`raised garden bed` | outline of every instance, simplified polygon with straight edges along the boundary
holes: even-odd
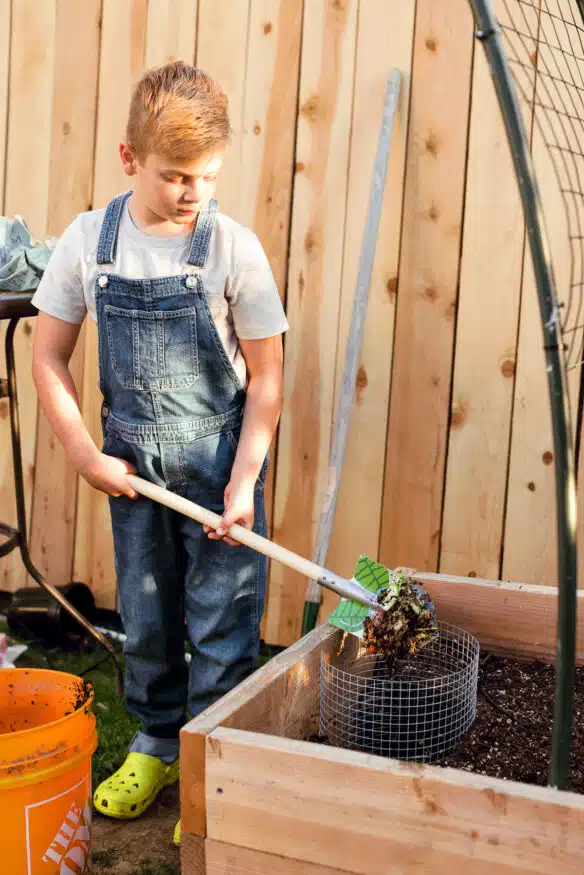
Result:
[[[337,647],[342,633],[325,624],[282,653],[183,730],[181,740],[181,810],[183,833],[181,850],[183,875],[263,875],[337,875],[348,872],[363,875],[446,875],[461,870],[467,875],[518,875],[522,873],[581,875],[584,856],[584,796],[489,776],[457,768],[410,764],[303,740],[319,731],[319,678],[321,649]],[[478,638],[483,649],[496,654],[552,662],[555,654],[556,592],[554,588],[499,583],[435,575],[422,575],[442,620],[467,630]],[[584,663],[584,628],[579,622],[578,663]],[[579,618],[583,618],[584,599],[579,596]],[[540,740],[543,748],[550,746],[548,736]]]

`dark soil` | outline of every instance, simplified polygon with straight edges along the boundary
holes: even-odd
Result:
[[[91,683],[87,679],[79,678],[76,682],[74,692],[75,698],[73,702],[73,710],[76,711],[83,707],[93,694],[93,688]]]
[[[473,773],[544,786],[548,783],[555,687],[555,667],[540,661],[526,662],[482,653],[480,669],[476,720],[449,756],[440,761],[438,765],[462,769]],[[573,711],[573,731],[568,790],[584,794],[584,667],[578,667],[575,673]],[[306,740],[327,745],[327,737],[316,734]]]
[[[487,654],[481,658],[476,720],[473,725],[451,755],[441,761],[440,765],[460,768],[470,772],[539,785],[547,785],[550,754],[555,687],[555,674],[554,667],[540,661],[522,662]],[[577,668],[574,682],[573,733],[568,790],[584,793],[584,668]]]

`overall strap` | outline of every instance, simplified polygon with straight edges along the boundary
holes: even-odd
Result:
[[[217,208],[217,201],[213,199],[209,203],[207,209],[199,212],[196,223],[195,229],[193,234],[189,256],[187,262],[190,265],[204,268],[207,257],[210,242],[216,220]]]
[[[99,239],[96,258],[97,264],[112,264],[115,260],[120,220],[126,202],[133,192],[129,191],[116,197],[110,201],[106,209]]]

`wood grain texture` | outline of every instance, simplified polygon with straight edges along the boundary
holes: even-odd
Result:
[[[525,582],[536,583],[547,581],[553,584],[557,581],[555,475],[551,416],[542,329],[531,256],[527,249],[521,309],[521,324],[518,349],[518,362],[508,483],[508,496],[504,548],[501,575],[503,579],[514,579],[518,573]]]
[[[95,165],[94,208],[105,207],[111,198],[130,187],[128,179],[124,174],[117,150],[118,144],[124,137],[132,89],[144,70],[148,4],[147,0],[124,0],[120,3],[110,0],[103,0],[103,10],[100,53],[99,84],[97,114]]]
[[[294,0],[253,0],[250,5],[241,158],[239,220],[257,234],[268,258],[281,299],[285,302],[289,250],[288,246],[291,210],[302,25],[302,6]],[[265,489],[268,536],[272,533],[277,437],[272,442],[270,463]],[[261,633],[265,638],[265,613]]]
[[[296,166],[287,303],[287,313],[291,328],[286,347],[284,399],[279,439],[274,517],[274,539],[303,556],[311,557],[318,516],[326,487],[326,476],[333,415],[335,367],[347,186],[347,173],[357,25],[357,3],[348,1],[342,4],[328,0],[321,4],[305,4],[300,90],[300,103],[296,149]],[[271,585],[266,627],[267,640],[288,644],[299,635],[306,580],[274,565],[271,572]]]
[[[437,569],[443,485],[457,293],[472,53],[472,20],[468,4],[462,0],[440,5],[428,0],[418,0],[413,63],[408,156],[406,172],[394,358],[380,551],[381,562],[387,565],[413,565],[424,570]]]
[[[91,209],[94,156],[94,122],[97,93],[101,0],[92,0],[81,6],[73,0],[59,0],[57,7],[55,39],[55,52],[59,60],[55,67],[48,209],[48,233],[58,237],[78,213]],[[31,527],[31,548],[33,560],[48,582],[56,586],[68,583],[71,578],[75,537],[78,479],[44,414],[39,411],[36,453],[36,470]],[[83,386],[84,338],[82,334],[71,362],[70,369],[77,387]]]
[[[198,66],[217,79],[228,96],[230,122],[232,130],[232,139],[218,180],[217,195],[220,210],[235,219],[240,220],[242,178],[241,171],[245,90],[247,61],[247,47],[249,35],[249,0],[199,0],[198,34],[196,62]]]
[[[11,0],[0,0],[0,211],[4,212],[4,197],[6,146],[7,137],[10,55],[11,31]],[[0,405],[7,403],[2,400]]]
[[[508,496],[502,575],[506,579],[520,577],[528,583],[557,582],[556,493],[553,435],[544,340],[536,285],[530,247],[526,246],[518,353],[518,363],[508,483]],[[582,268],[577,257],[573,261],[575,241],[571,244],[570,235],[581,235],[584,211],[581,197],[570,194],[581,187],[584,161],[578,157],[568,161],[547,145],[552,142],[581,153],[580,125],[566,117],[566,90],[558,85],[557,76],[566,73],[556,46],[562,46],[571,52],[571,36],[553,13],[555,5],[542,5],[536,87],[536,103],[554,108],[544,114],[538,107],[533,134],[533,158],[550,247],[558,300],[574,304],[580,294],[579,282]],[[573,409],[575,413],[580,369],[576,367],[569,375]],[[573,326],[582,321],[573,314],[571,321]],[[570,343],[574,335],[566,334],[566,342]],[[568,192],[563,198],[561,189]]]
[[[182,60],[190,64],[194,64],[196,44],[198,0],[149,0],[145,56],[145,68],[151,68],[176,60]]]
[[[180,845],[181,863],[181,871],[182,875],[207,875],[208,871],[206,864],[206,840],[200,836],[185,833],[183,825],[181,823],[181,841]]]
[[[313,723],[312,708],[306,693],[318,688],[320,649],[339,636],[338,630],[327,624],[319,627],[271,660],[262,668],[184,727],[181,732],[181,814],[183,829],[190,834],[206,836],[205,786],[205,739],[218,725],[228,725],[240,728],[257,728],[260,724],[264,732],[282,735],[295,734],[298,738]]]
[[[284,856],[279,856],[207,839],[205,843],[206,867],[206,875],[269,875],[342,875],[341,870],[315,865],[309,862],[299,860]],[[189,875],[189,871],[183,865],[183,875]],[[283,848],[282,853],[287,849]]]
[[[55,57],[56,2],[49,0],[39,6],[34,0],[23,0],[12,5],[8,112],[9,118],[6,151],[6,175],[4,213],[9,216],[22,215],[32,234],[43,239],[47,234],[51,155],[53,92]],[[33,319],[20,321],[15,337],[15,349],[27,527],[30,531],[35,466],[35,451],[37,424],[37,397],[31,374]],[[14,525],[16,520],[12,459],[9,434],[7,405],[3,404],[2,413],[0,445],[7,448],[0,456],[0,504],[3,521]],[[15,550],[2,560],[1,573],[2,588],[12,590],[24,585],[28,581],[19,551]],[[2,346],[6,327],[4,322],[0,339]]]
[[[11,0],[0,0],[0,210],[4,215],[5,168],[8,116],[10,57],[11,27]],[[0,465],[0,495],[3,521],[8,522],[10,512],[12,524],[16,521],[11,490],[13,471],[10,459],[10,431],[8,423],[9,407],[7,398],[0,398],[0,443],[3,459]],[[0,574],[1,588],[12,589],[14,585],[7,568]],[[5,327],[0,324],[0,342],[2,350],[4,349]],[[2,353],[2,376],[4,376],[4,353]]]
[[[457,626],[476,636],[484,649],[526,658],[537,658],[554,663],[556,654],[557,589],[553,586],[507,583],[447,575],[418,574],[435,603],[439,619]],[[576,648],[576,659],[579,664],[584,664],[584,593],[578,595],[578,634]]]
[[[132,87],[143,71],[147,22],[147,0],[126,0],[122,3],[104,0],[101,36],[93,207],[102,209],[114,195],[129,188],[117,151],[118,143],[123,139]],[[74,563],[74,577],[91,586],[97,601],[105,607],[113,608],[116,604],[116,589],[113,556],[113,543],[107,496],[93,489],[84,480],[80,480],[78,498],[78,519]],[[84,377],[82,390],[84,419],[97,445],[101,447],[100,394],[98,387],[98,359],[96,326],[88,321],[86,328]]]
[[[220,727],[207,738],[206,779],[208,833],[210,839],[275,854],[289,847],[297,859],[362,875],[412,874],[443,875],[459,870],[476,875],[529,873],[579,875],[583,850],[584,801],[580,795],[469,774],[435,766],[406,765],[390,759]]]
[[[241,165],[240,220],[257,234],[267,255],[281,298],[285,298],[288,257],[288,241],[291,204],[302,21],[302,7],[294,0],[252,0],[250,11],[248,51],[246,70]]]
[[[346,221],[335,389],[337,409],[356,283],[375,153],[388,73],[392,67],[398,67],[402,77],[398,109],[395,119],[376,254],[371,281],[361,356],[342,477],[327,565],[345,576],[351,576],[361,552],[377,558],[384,479],[379,475],[384,466],[393,345],[395,306],[402,216],[403,190],[410,95],[410,75],[416,5],[407,0],[387,4],[381,0],[360,5],[359,16],[348,190],[349,208]],[[321,618],[327,617],[339,601],[334,594],[324,591]],[[365,513],[356,513],[356,508],[366,509]]]
[[[440,570],[446,573],[475,575],[493,579],[499,579],[506,494],[524,245],[524,222],[517,181],[500,110],[484,50],[476,52],[474,67],[455,358],[440,558]],[[530,100],[523,105],[526,127],[530,134],[534,83],[532,78]],[[506,16],[506,3],[500,2],[497,13]],[[537,18],[535,14],[531,23],[537,35]]]
[[[305,875],[342,875],[342,871],[283,856],[265,853],[194,836],[183,832],[181,839],[181,867],[182,875],[253,875]]]

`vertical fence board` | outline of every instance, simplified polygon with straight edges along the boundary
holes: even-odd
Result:
[[[32,0],[19,0],[12,8],[8,139],[6,150],[6,179],[4,212],[8,215],[20,214],[24,216],[32,233],[42,239],[47,231],[55,38],[56,4],[51,0],[39,5]],[[37,400],[31,374],[33,320],[21,320],[15,336],[15,344],[27,525],[29,530],[34,480],[34,459],[37,424]],[[11,452],[2,453],[0,473],[0,505],[3,510],[3,521],[14,524],[16,519],[12,459]],[[2,588],[14,590],[25,583],[27,579],[19,551],[15,550],[1,561]],[[9,447],[8,419],[2,421],[2,446]]]
[[[10,44],[11,36],[11,0],[0,0],[0,209],[4,214],[5,168],[8,116]],[[10,489],[13,473],[10,448],[9,409],[7,398],[0,398],[0,444],[3,460],[0,466],[0,504],[2,521],[8,521],[8,513],[13,514],[13,498]],[[10,574],[6,565],[0,576],[0,587],[11,589],[13,585]],[[0,324],[0,359],[3,363],[0,376],[4,376],[4,346],[5,328]]]
[[[442,572],[496,579],[499,575],[505,506],[519,308],[524,246],[524,223],[518,187],[502,118],[484,51],[481,46],[475,57],[457,333],[440,564]],[[530,132],[534,84],[526,81],[525,123]],[[537,17],[535,13],[529,23],[537,35]],[[504,15],[508,7],[500,2],[498,12]]]
[[[173,60],[181,60],[193,64],[195,56],[198,1],[194,0],[149,0],[145,58],[145,67],[149,68],[161,65]]]
[[[56,39],[56,56],[52,118],[51,164],[48,209],[48,233],[58,237],[79,212],[90,209],[92,205],[93,173],[101,14],[102,0],[86,0],[82,7],[74,0],[57,0]]]
[[[274,512],[274,539],[305,556],[311,556],[316,523],[324,494],[331,431],[346,199],[350,126],[357,24],[357,2],[307,2],[305,8],[300,87],[300,98],[287,308],[291,330],[286,349],[284,402],[280,431]],[[306,580],[275,563],[271,573],[271,593],[266,625],[268,641],[292,642],[300,631]]]
[[[48,207],[48,233],[58,236],[76,215],[90,207],[93,175],[94,125],[97,85],[101,0],[92,0],[81,7],[75,0],[58,0],[56,23],[56,57],[52,119],[51,166]],[[72,571],[75,531],[78,479],[44,414],[40,410],[39,415],[36,454],[36,469],[31,530],[31,548],[33,560],[46,579],[54,585],[68,583]],[[71,370],[77,387],[83,383],[84,342],[82,335],[71,363]]]
[[[472,20],[466,0],[442,4],[419,0],[412,74],[412,96],[396,324],[396,333],[380,552],[382,562],[387,565],[411,564],[422,570],[435,570],[438,560],[442,499],[458,275],[472,55]]]
[[[530,583],[555,583],[557,579],[555,474],[550,404],[541,320],[531,254],[527,247],[518,353],[518,366],[508,487],[508,497],[502,577],[519,574],[521,580]],[[533,156],[549,239],[558,297],[566,302],[570,292],[570,272],[571,250],[568,234],[582,234],[582,216],[573,211],[581,210],[580,199],[567,195],[572,226],[569,225],[555,170],[546,143],[558,136],[563,146],[564,136],[556,122],[555,136],[540,108],[536,115],[542,126],[535,125],[533,135]],[[555,106],[561,111],[571,111],[575,118],[582,101],[573,102],[567,90],[559,92],[555,78],[568,75],[558,51],[559,46],[572,50],[566,28],[554,17],[553,0],[547,0],[541,11],[538,72],[536,86],[536,102]],[[583,168],[572,158],[559,168],[561,187],[575,191],[581,185]],[[582,125],[566,119],[563,128],[567,140],[565,147],[581,152]],[[574,403],[580,373],[578,368],[569,374]]]
[[[112,196],[129,187],[117,153],[117,145],[124,136],[127,113],[132,87],[143,71],[147,20],[147,0],[104,0],[100,54],[100,68],[98,98],[94,193],[94,208],[104,207]],[[77,538],[75,548],[74,577],[90,585],[100,603],[107,607],[114,607],[116,600],[115,573],[113,563],[113,545],[107,497],[79,479]],[[86,327],[85,362],[83,388],[83,412],[85,421],[96,443],[101,446],[100,395],[98,388],[98,366],[97,333],[95,324],[88,320]]]
[[[239,217],[241,222],[254,230],[260,239],[270,263],[280,294],[284,297],[288,259],[288,240],[290,217],[301,35],[302,7],[296,0],[252,0],[249,30],[249,41],[244,106]]]
[[[508,481],[508,497],[501,578],[509,580],[509,575],[519,573],[522,581],[529,583],[548,583],[555,586],[557,580],[555,514],[556,504],[551,417],[542,329],[531,253],[527,246],[522,299],[511,451]],[[536,129],[534,133],[534,149],[538,149],[539,136]],[[557,218],[562,225],[562,216],[558,213]]]
[[[302,23],[302,4],[294,0],[251,0],[241,159],[239,220],[258,235],[270,263],[281,298],[285,301],[294,157]],[[268,531],[272,531],[273,499],[277,440],[273,440],[271,459],[265,490]],[[265,616],[262,635],[265,630]]]
[[[240,220],[241,198],[241,171],[244,109],[247,57],[247,44],[249,37],[249,0],[199,0],[199,15],[197,45],[197,65],[219,80],[228,97],[232,139],[218,181],[217,195],[220,210],[237,220]]]
[[[0,210],[4,211],[5,162],[6,158],[6,149],[8,114],[9,77],[11,22],[11,0],[0,0]],[[0,405],[5,405],[6,401],[0,401]]]
[[[360,5],[349,177],[348,210],[346,225],[340,322],[336,374],[336,408],[344,369],[346,345],[352,311],[375,156],[388,74],[391,67],[397,67],[403,76],[387,172],[386,187],[370,290],[361,357],[342,478],[327,566],[344,575],[352,575],[359,554],[377,557],[381,514],[386,438],[395,312],[395,290],[397,286],[410,89],[410,73],[414,31],[415,4],[408,0],[388,4],[383,0]],[[327,616],[339,600],[326,590],[323,594],[322,617]]]

